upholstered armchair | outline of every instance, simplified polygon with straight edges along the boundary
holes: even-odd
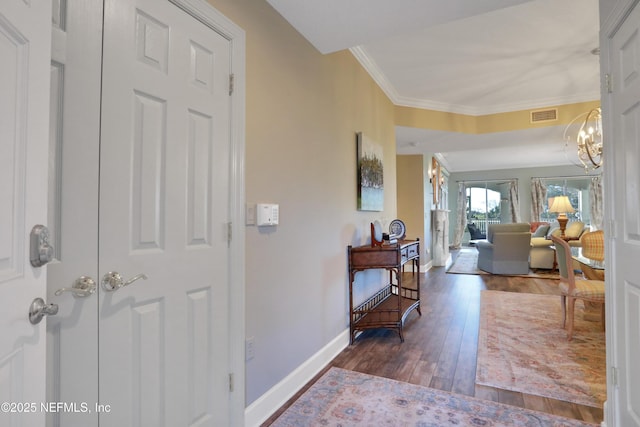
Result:
[[[529,257],[531,237],[530,227],[530,223],[511,223],[509,224],[492,224],[487,228],[487,241],[478,241],[476,246],[479,252],[478,259],[478,268],[485,271],[495,274],[528,274],[529,270]]]
[[[582,250],[581,251],[582,256],[598,262],[603,262],[605,258],[604,241],[604,232],[601,230],[590,232],[585,232],[580,238]],[[605,274],[605,270],[592,268],[591,266],[580,263],[580,267],[586,279],[604,280]]]
[[[581,239],[582,254],[584,257],[598,261],[604,261],[604,232],[601,230],[597,230],[592,232],[586,232],[581,236],[580,241]]]
[[[601,280],[593,280],[579,279],[575,277],[570,247],[566,241],[552,234],[551,238],[554,244],[556,252],[560,277],[560,282],[559,287],[561,291],[562,317],[562,327],[565,328],[568,319],[567,338],[570,342],[573,336],[575,304],[576,299],[597,303],[602,305],[602,322],[604,326],[605,310],[604,312],[605,296],[605,282]]]
[[[466,226],[470,234],[470,240],[479,240],[486,239],[486,234],[481,232],[481,231],[477,226],[475,223],[470,223]]]

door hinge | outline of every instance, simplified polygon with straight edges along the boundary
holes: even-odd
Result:
[[[234,75],[233,73],[229,75],[229,93],[230,97],[233,93],[234,89]]]
[[[612,366],[611,369],[611,383],[613,386],[617,386],[618,384],[618,372],[617,368]]]
[[[232,240],[232,222],[228,222],[227,225],[227,235],[228,245],[230,245]]]
[[[605,86],[606,84],[607,93],[613,93],[613,85],[611,75],[607,73],[606,75],[605,73]]]
[[[234,375],[233,373],[229,373],[229,392],[233,392],[234,390]]]
[[[616,237],[617,227],[616,229],[616,224],[615,220],[610,220],[608,223],[608,229],[609,227],[608,234],[608,235],[615,239]]]

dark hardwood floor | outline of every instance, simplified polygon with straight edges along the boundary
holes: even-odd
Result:
[[[396,331],[386,330],[365,331],[295,396],[266,421],[262,426],[268,426],[318,378],[328,369],[333,366],[452,392],[599,424],[603,417],[602,409],[594,408],[527,394],[483,386],[475,385],[480,303],[480,292],[485,289],[518,292],[558,294],[556,281],[546,279],[481,275],[446,274],[446,267],[436,267],[421,275],[421,297],[422,317],[414,311],[406,320],[404,330],[405,342],[401,343]],[[403,281],[412,280],[412,273],[404,273]]]

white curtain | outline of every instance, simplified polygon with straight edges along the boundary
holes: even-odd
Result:
[[[511,213],[511,219],[513,223],[517,223],[521,222],[520,209],[519,201],[518,184],[518,180],[511,180],[509,188],[509,193],[510,197],[509,198]]]
[[[531,222],[537,222],[541,220],[541,216],[544,211],[544,207],[546,202],[547,192],[546,187],[540,178],[531,178]]]
[[[603,199],[602,176],[596,176],[592,178],[589,188],[591,226],[594,230],[603,230]]]
[[[459,248],[461,247],[465,229],[467,224],[466,211],[467,198],[466,197],[466,186],[464,182],[460,182],[458,185],[457,206],[456,216],[457,220],[452,243],[452,248]]]

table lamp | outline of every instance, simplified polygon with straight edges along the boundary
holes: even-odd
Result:
[[[568,220],[566,213],[572,213],[576,211],[571,204],[569,200],[568,196],[558,196],[554,198],[550,204],[549,213],[558,213],[557,219],[560,227],[561,233],[561,238],[565,238],[565,231]]]

